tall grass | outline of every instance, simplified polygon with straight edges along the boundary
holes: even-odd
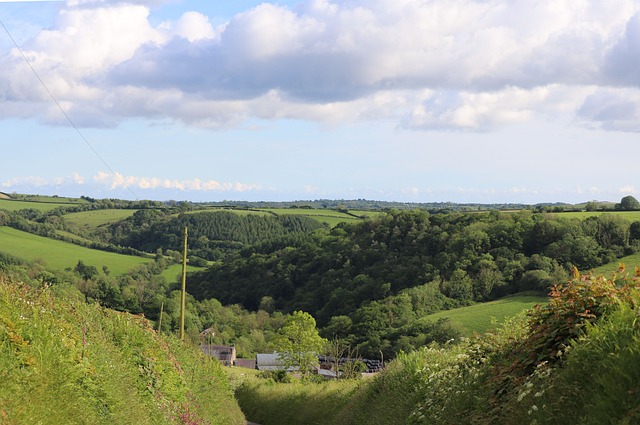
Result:
[[[359,387],[356,381],[318,383],[312,384],[297,382],[286,384],[276,383],[262,379],[248,380],[236,390],[236,396],[241,407],[247,418],[262,425],[289,424],[326,425],[334,423],[331,416],[342,409],[350,399],[353,393]]]
[[[7,275],[0,274],[0,389],[0,424],[215,424],[219,423],[244,424],[243,416],[234,400],[226,378],[219,364],[203,357],[198,350],[169,337],[161,338],[151,328],[144,318],[116,312],[84,303],[77,293],[74,300],[63,300],[53,291],[73,293],[73,289],[58,287],[35,289]]]

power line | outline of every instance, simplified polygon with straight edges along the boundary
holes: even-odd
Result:
[[[91,144],[71,118],[65,111],[39,75],[2,21],[0,18],[0,24],[4,29],[10,39],[26,63],[47,93],[64,116],[66,119],[79,135],[84,142],[97,157],[107,168],[116,179],[120,181],[123,186],[133,195],[136,200],[140,200],[137,195],[122,178],[119,174],[115,172],[112,168]]]

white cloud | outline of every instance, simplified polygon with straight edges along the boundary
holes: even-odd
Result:
[[[207,16],[194,11],[185,13],[174,21],[152,26],[149,19],[151,1],[126,1],[74,0],[61,10],[54,28],[44,30],[24,46],[24,52],[50,88],[80,125],[114,125],[130,117],[172,118],[193,125],[214,128],[236,125],[252,117],[271,119],[289,118],[333,122],[379,119],[397,119],[402,126],[419,129],[457,129],[483,131],[536,118],[555,119],[557,111],[569,117],[574,113],[588,126],[625,131],[639,131],[639,112],[620,105],[637,103],[640,48],[640,3],[630,0],[607,2],[596,0],[436,0],[425,2],[410,0],[354,0],[347,2],[310,0],[293,9],[264,2],[214,29]],[[0,55],[0,110],[4,116],[38,115],[57,124],[56,114],[46,115],[49,101],[15,50]],[[615,96],[615,107],[598,111],[596,103],[604,96]]]
[[[70,176],[59,176],[47,178],[37,176],[17,177],[0,182],[0,187],[7,189],[21,190],[25,188],[51,189],[64,187],[68,188],[73,187],[86,187],[90,185],[97,186],[113,191],[119,189],[131,189],[135,191],[156,190],[171,190],[181,192],[233,192],[242,193],[267,190],[262,185],[249,183],[235,182],[221,182],[214,180],[204,180],[197,178],[181,180],[139,176],[126,176],[119,173],[114,174],[100,172],[88,179],[78,173],[74,173]]]
[[[50,181],[41,177],[33,176],[26,177],[21,177],[13,178],[3,181],[0,185],[4,188],[11,188],[16,186],[25,185],[39,187],[51,185]]]
[[[633,194],[638,193],[635,186],[631,185],[626,185],[628,186],[620,187],[618,190],[619,193],[624,194],[635,193]]]
[[[214,29],[206,16],[197,12],[192,11],[184,14],[179,18],[175,28],[175,34],[182,36],[192,43],[199,40],[212,39],[216,36]]]
[[[203,180],[196,178],[189,180],[178,180],[164,179],[152,177],[134,176],[125,176],[119,173],[113,174],[101,172],[92,177],[92,182],[109,187],[110,189],[125,188],[148,190],[149,189],[173,189],[181,191],[216,191],[220,192],[225,191],[244,192],[248,191],[263,190],[262,186],[256,184],[220,182],[213,180]]]

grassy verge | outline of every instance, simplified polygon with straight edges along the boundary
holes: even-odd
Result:
[[[244,417],[233,399],[227,378],[219,364],[201,355],[197,349],[184,344],[172,337],[161,337],[153,331],[145,319],[87,304],[77,295],[70,299],[71,288],[56,287],[35,289],[4,274],[0,274],[0,400],[0,424],[30,424],[244,424]],[[64,299],[54,293],[66,293]]]

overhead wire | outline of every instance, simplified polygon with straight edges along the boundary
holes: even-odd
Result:
[[[127,190],[134,196],[135,200],[139,200],[137,194],[133,191],[120,174],[115,172],[112,168],[93,146],[75,123],[62,107],[56,98],[47,86],[17,43],[1,19],[0,20],[0,25],[1,25],[11,41],[44,89],[69,123],[75,130],[89,148],[102,163],[111,173],[115,179],[119,180],[123,187]]]

